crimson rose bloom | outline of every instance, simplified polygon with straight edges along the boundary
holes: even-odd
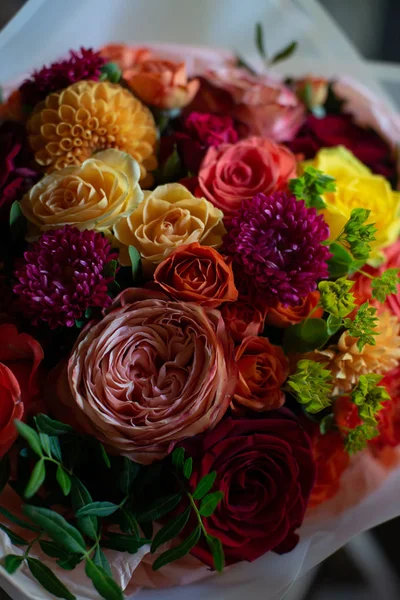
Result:
[[[204,519],[207,531],[221,540],[227,563],[232,564],[241,560],[253,561],[271,549],[279,553],[289,552],[297,545],[299,537],[294,531],[301,525],[315,478],[315,469],[310,440],[292,413],[285,409],[269,412],[264,418],[252,419],[228,418],[220,422],[216,428],[184,443],[189,455],[193,456],[194,466],[191,484],[195,487],[202,477],[215,470],[217,474],[215,488],[224,492],[224,497],[211,517]],[[208,546],[198,546],[191,552],[210,567],[213,563]]]
[[[390,180],[396,176],[396,166],[390,146],[372,129],[366,129],[356,124],[351,115],[343,114],[339,115],[328,115],[323,118],[318,118],[310,114],[305,123],[292,141],[286,144],[295,154],[302,154],[306,159],[313,158],[320,148],[342,145],[351,151],[355,156],[375,173],[382,175]]]

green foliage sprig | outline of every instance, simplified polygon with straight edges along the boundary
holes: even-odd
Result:
[[[326,207],[326,204],[322,197],[323,194],[329,192],[334,192],[336,189],[335,179],[332,177],[327,175],[311,166],[306,166],[303,174],[301,177],[292,179],[289,182],[289,188],[298,199],[304,200],[307,207],[313,207],[317,209],[322,209]]]
[[[288,378],[288,386],[298,402],[303,405],[305,410],[312,414],[320,412],[331,404],[331,396],[333,387],[331,370],[324,369],[325,365],[308,359],[303,359],[298,362],[296,372]]]

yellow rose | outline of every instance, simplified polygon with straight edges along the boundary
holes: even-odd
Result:
[[[140,168],[136,160],[126,153],[114,149],[110,149],[98,153],[78,166],[68,167],[47,175],[34,186],[21,200],[21,210],[30,223],[29,239],[34,239],[40,232],[69,225],[74,226],[81,230],[92,229],[107,232],[123,217],[129,216],[143,198],[143,193],[139,186]]]
[[[372,249],[369,261],[374,262],[379,261],[381,256],[380,249],[392,244],[398,237],[400,230],[400,193],[392,190],[390,184],[384,177],[374,174],[349,151],[340,145],[339,147],[321,149],[313,160],[304,164],[311,164],[316,168],[336,179],[336,192],[325,193],[326,209],[321,211],[330,228],[330,240],[334,240],[339,236],[350,216],[351,212],[354,208],[364,208],[371,211],[368,223],[374,223],[378,229],[375,235],[376,240],[370,244]]]
[[[121,243],[120,262],[124,265],[130,265],[128,250],[130,245],[135,247],[141,255],[145,267],[150,268],[149,262],[154,266],[160,262],[181,244],[188,244],[194,242],[213,247],[220,247],[225,230],[222,220],[224,214],[204,198],[195,198],[185,186],[176,183],[158,186],[154,191],[145,191],[143,200],[132,214],[120,220],[114,228],[115,237]]]

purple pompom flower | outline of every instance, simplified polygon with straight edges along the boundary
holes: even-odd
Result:
[[[24,264],[14,273],[19,282],[14,286],[14,292],[19,296],[22,313],[36,325],[41,321],[47,322],[52,329],[61,326],[71,327],[75,324],[75,320],[83,317],[87,309],[95,307],[106,307],[112,302],[108,294],[108,286],[114,278],[105,275],[105,267],[113,260],[117,259],[117,254],[111,252],[111,244],[101,233],[87,230],[81,232],[77,228],[66,226],[59,229],[43,233],[39,240],[24,254]]]
[[[244,201],[240,211],[230,222],[228,232],[224,240],[224,251],[232,257],[234,270],[238,273],[237,280],[243,279],[243,285],[256,292],[268,303],[273,304],[279,301],[286,305],[295,305],[310,292],[315,290],[318,280],[328,278],[327,260],[331,257],[328,247],[321,244],[329,238],[329,229],[322,215],[318,215],[315,208],[307,208],[304,202],[284,193],[278,192],[268,196],[260,194],[251,199]]]

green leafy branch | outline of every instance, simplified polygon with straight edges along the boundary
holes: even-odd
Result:
[[[257,21],[255,28],[255,45],[266,69],[288,58],[296,51],[298,44],[295,40],[291,42],[281,50],[279,51],[270,58],[268,58],[263,27],[261,23]],[[242,67],[254,74],[258,74],[241,56],[237,56],[237,66]]]
[[[305,410],[309,413],[314,414],[319,412],[330,406],[332,401],[331,397],[333,388],[332,375],[330,370],[324,368],[325,365],[315,361],[305,359],[298,361],[296,372],[289,376],[287,383],[291,392],[299,403],[303,405]]]
[[[307,207],[313,207],[317,209],[322,209],[326,207],[326,204],[322,197],[323,194],[330,192],[335,192],[336,188],[335,180],[333,177],[329,176],[309,165],[305,167],[303,175],[300,177],[289,180],[289,188],[296,198],[304,201]]]

